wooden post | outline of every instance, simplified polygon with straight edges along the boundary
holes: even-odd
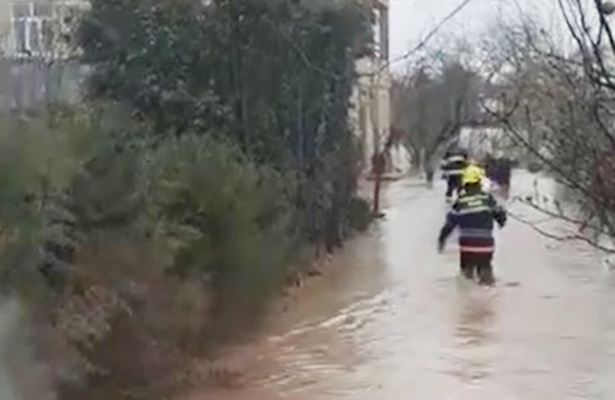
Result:
[[[389,152],[395,140],[399,137],[399,133],[394,129],[390,129],[382,150],[376,149],[372,158],[372,164],[375,181],[374,190],[373,213],[374,217],[379,218],[385,217],[384,215],[380,210],[380,196],[382,181],[382,176],[385,170],[386,162],[386,156]]]
[[[373,169],[375,180],[374,190],[373,205],[373,214],[376,218],[381,216],[380,209],[380,196],[382,177],[383,172],[384,168],[384,157],[382,153],[378,151],[374,154],[373,161]]]

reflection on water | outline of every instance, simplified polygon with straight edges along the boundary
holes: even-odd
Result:
[[[458,304],[456,309],[457,315],[457,322],[453,333],[455,341],[454,349],[455,359],[451,373],[464,383],[477,385],[490,376],[494,368],[493,361],[489,353],[489,346],[496,340],[495,329],[496,316],[495,311],[495,303],[497,299],[491,289],[468,287],[468,282],[464,282],[457,297]]]
[[[494,335],[493,326],[495,316],[493,302],[496,301],[495,297],[489,294],[478,296],[465,295],[460,297],[458,322],[455,335],[464,346],[480,346],[488,343],[490,339],[492,340]]]
[[[435,252],[435,241],[445,210],[439,187],[431,191],[403,181],[388,188],[387,217],[370,237],[361,238],[346,247],[335,269],[324,279],[312,284],[286,315],[272,323],[271,335],[248,351],[243,350],[248,383],[244,389],[225,394],[199,395],[191,400],[206,398],[246,400],[284,399],[301,400],[347,399],[352,400],[396,400],[409,399],[432,400],[476,400],[615,399],[615,280],[601,264],[598,255],[579,245],[564,245],[553,251],[549,242],[525,226],[514,222],[497,234],[497,251],[494,263],[499,283],[495,288],[484,288],[458,278],[457,251],[453,243],[442,256]],[[534,190],[532,180],[516,175],[512,188]],[[531,210],[519,210],[532,217]]]

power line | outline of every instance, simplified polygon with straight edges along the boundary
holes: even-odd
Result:
[[[471,3],[474,0],[464,0],[448,14],[435,26],[434,26],[420,42],[406,53],[384,64],[378,72],[380,72],[387,68],[391,65],[405,60],[411,57],[426,46],[431,39],[438,34],[441,29],[451,20]]]
[[[381,65],[376,71],[360,75],[364,77],[374,76],[378,75],[392,65],[405,60],[411,57],[426,46],[433,37],[437,35],[444,26],[451,20],[468,6],[473,0],[464,0],[450,12],[423,37],[417,45],[404,54],[392,60],[389,60]],[[301,47],[301,46],[296,43],[292,39],[282,32],[281,33],[284,40],[290,43],[293,48],[308,67],[324,75],[331,77],[336,77],[335,73],[326,70],[315,66],[307,56]],[[268,21],[272,26],[281,31],[280,27],[272,21]]]

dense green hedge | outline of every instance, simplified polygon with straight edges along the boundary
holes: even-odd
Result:
[[[355,1],[310,2],[273,0],[92,0],[75,34],[84,60],[94,70],[86,86],[86,101],[78,107],[55,106],[39,116],[3,118],[0,129],[0,277],[4,291],[21,293],[26,304],[40,317],[37,322],[53,332],[51,344],[63,349],[60,363],[77,376],[60,395],[67,398],[121,398],[120,393],[140,393],[144,399],[173,387],[170,381],[204,343],[244,328],[280,288],[301,250],[314,245],[334,248],[354,229],[365,229],[370,208],[356,197],[356,145],[347,120],[350,93],[355,81],[354,60],[369,49],[370,11]]]

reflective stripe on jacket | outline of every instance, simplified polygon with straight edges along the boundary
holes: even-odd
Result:
[[[443,160],[442,169],[443,173],[447,176],[456,175],[462,175],[465,168],[467,164],[467,159],[463,154],[455,153],[447,153]]]
[[[494,248],[493,228],[495,220],[502,227],[506,221],[506,213],[502,207],[500,207],[492,196],[483,192],[479,189],[475,189],[471,192],[467,192],[461,195],[459,199],[454,203],[451,210],[447,216],[446,222],[440,233],[440,242],[443,243],[456,227],[460,227],[459,242],[461,251],[470,252],[480,252],[484,253],[493,252]]]

